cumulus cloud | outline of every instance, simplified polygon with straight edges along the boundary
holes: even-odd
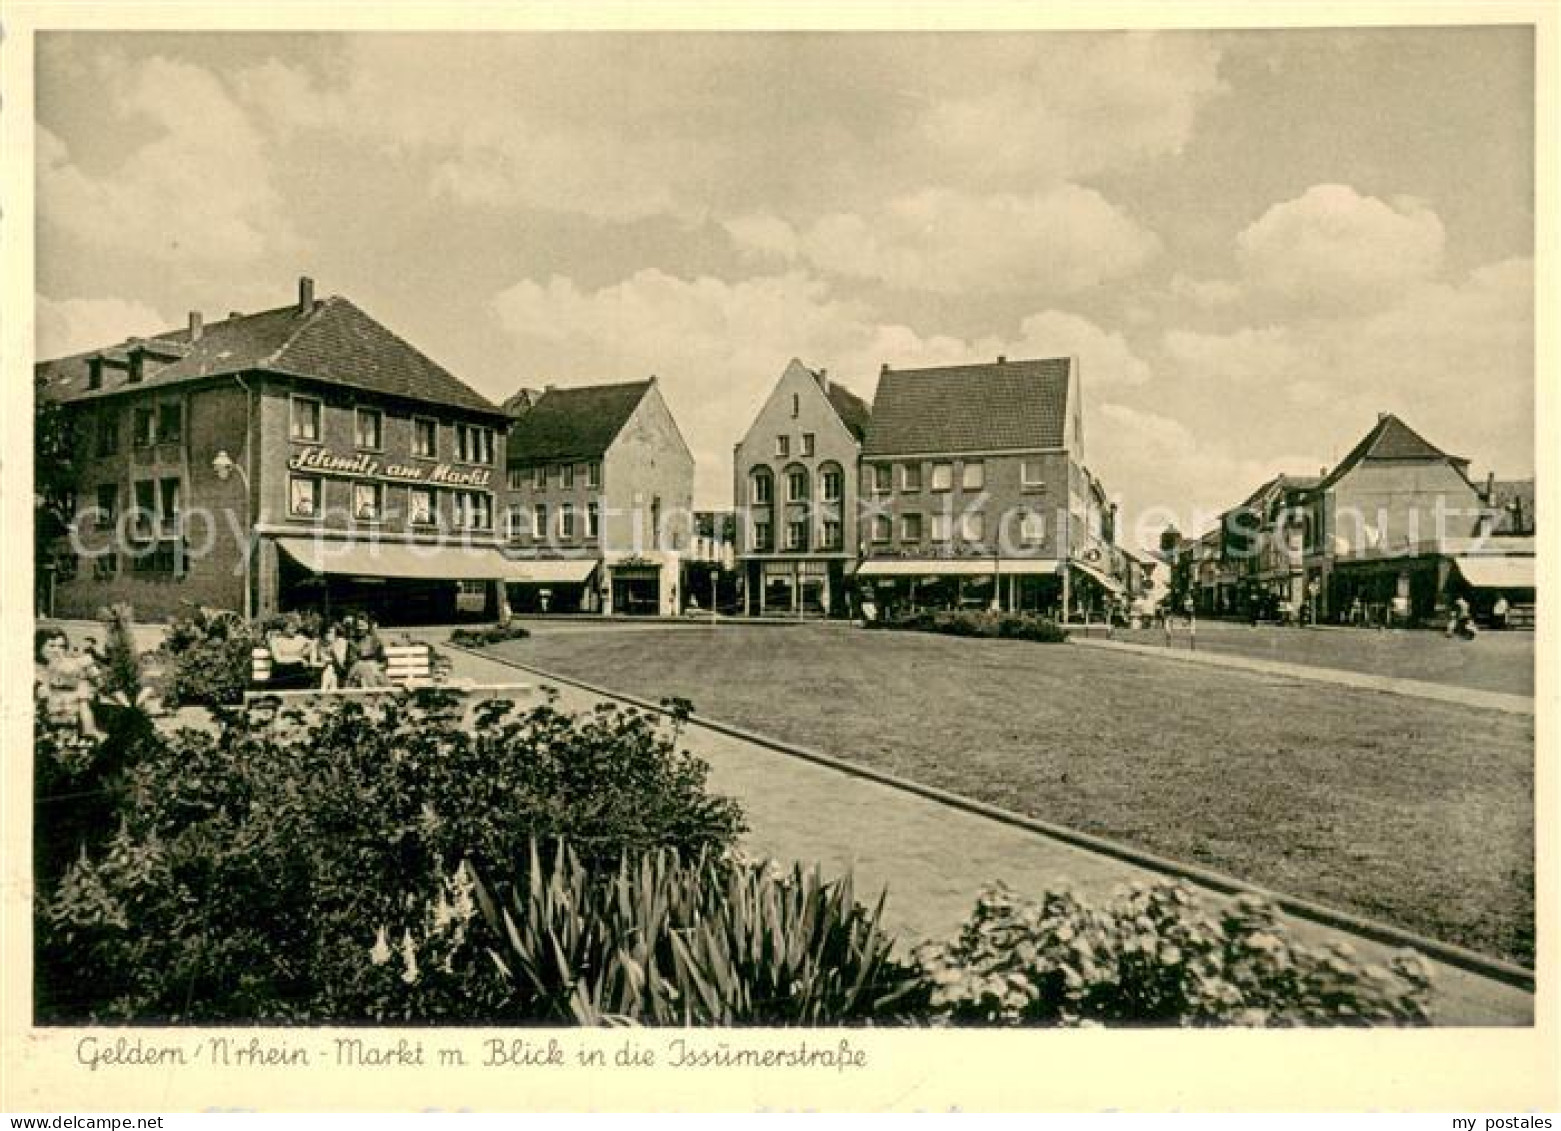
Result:
[[[836,296],[828,282],[800,270],[733,282],[708,276],[686,279],[650,268],[593,291],[565,277],[519,281],[493,297],[491,310],[528,365],[514,383],[578,384],[639,378],[655,372],[698,461],[698,495],[707,503],[723,502],[730,493],[730,450],[792,355],[828,370],[870,402],[882,363],[900,368],[957,364],[985,358],[1078,355],[1089,387],[1130,386],[1148,380],[1148,369],[1122,338],[1066,311],[1042,311],[1024,320],[1015,335],[986,337],[973,341],[951,335],[926,334],[904,325],[880,320],[866,304]]]
[[[242,71],[236,80],[244,101],[282,133],[323,128],[428,164],[431,188],[468,205],[529,205],[614,220],[744,214],[783,200],[786,213],[814,219],[830,210],[862,213],[875,203],[935,183],[974,193],[1023,192],[1116,169],[1177,150],[1190,138],[1199,109],[1220,91],[1218,47],[1194,37],[1101,32],[1058,35],[650,35],[346,36],[327,65],[307,66],[273,59]]]
[[[178,325],[144,303],[115,297],[54,299],[40,294],[35,303],[35,348],[38,359],[61,357],[121,341],[131,336],[152,334]]]
[[[1348,309],[1365,302],[1379,304],[1393,300],[1406,287],[1433,277],[1441,263],[1446,236],[1441,220],[1424,202],[1405,196],[1389,201],[1361,195],[1348,185],[1315,185],[1298,198],[1275,205],[1237,237],[1237,258],[1248,278],[1258,286],[1288,299],[1323,308]]]
[[[1205,39],[1169,34],[1131,33],[1127,34],[1030,37],[979,37],[976,43],[953,48],[981,54],[963,74],[981,77],[941,91],[920,123],[922,132],[940,155],[963,162],[982,176],[1079,177],[1127,166],[1149,157],[1178,153],[1191,138],[1198,110],[1225,89],[1218,76],[1220,51]]]
[[[1201,309],[1212,310],[1227,306],[1239,300],[1242,294],[1241,287],[1233,281],[1220,279],[1196,279],[1179,272],[1172,277],[1170,289],[1174,295],[1188,299]]]
[[[251,262],[291,242],[291,233],[261,134],[215,73],[199,66],[158,56],[132,63],[107,55],[99,62],[106,107],[136,127],[151,129],[152,139],[130,151],[116,166],[99,172],[75,163],[65,141],[40,128],[38,150],[38,211],[44,223],[87,246],[169,264],[212,265]]]
[[[1520,258],[1483,266],[1457,282],[1422,282],[1408,287],[1390,307],[1284,324],[1241,328],[1222,333],[1167,332],[1153,361],[1188,412],[1209,423],[1211,451],[1238,437],[1243,451],[1284,450],[1301,434],[1316,441],[1322,464],[1344,453],[1384,410],[1396,413],[1436,443],[1510,476],[1533,469],[1534,296],[1532,260]]]
[[[850,212],[825,215],[799,234],[788,222],[768,215],[745,216],[724,225],[736,245],[750,253],[790,260],[802,258],[817,269],[835,275],[876,280],[898,288],[944,294],[1017,290],[1046,295],[1067,295],[1133,274],[1161,250],[1160,239],[1095,190],[1066,183],[1032,195],[999,194],[975,196],[949,189],[928,189],[893,199],[870,219]]]

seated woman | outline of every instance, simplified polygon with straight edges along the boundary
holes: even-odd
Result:
[[[386,671],[386,657],[384,648],[371,622],[360,616],[354,623],[353,632],[352,662],[348,670],[347,683],[348,687],[391,687]]]
[[[296,616],[288,616],[280,630],[269,635],[268,644],[272,658],[272,682],[298,684],[311,687],[315,682],[319,666],[317,642],[302,630],[302,624]]]
[[[73,728],[85,739],[96,741],[105,737],[96,722],[92,706],[96,693],[92,678],[94,666],[90,657],[71,654],[65,632],[57,628],[41,628],[35,634],[35,701],[41,715],[54,724]]]

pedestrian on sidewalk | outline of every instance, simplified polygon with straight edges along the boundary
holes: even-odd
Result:
[[[1510,610],[1509,604],[1504,594],[1498,596],[1492,611],[1492,628],[1499,631],[1507,629]]]

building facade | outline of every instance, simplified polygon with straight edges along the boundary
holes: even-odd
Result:
[[[1325,622],[1382,625],[1441,624],[1455,599],[1464,596],[1478,613],[1489,610],[1500,596],[1514,609],[1513,623],[1525,623],[1535,597],[1531,494],[1525,499],[1522,482],[1499,492],[1492,478],[1482,492],[1468,476],[1469,461],[1436,447],[1393,414],[1386,413],[1337,466],[1317,477],[1278,475],[1222,516],[1218,526],[1195,541],[1176,539],[1171,556],[1179,572],[1175,586],[1192,592],[1200,614],[1241,616],[1282,607],[1292,616]]]
[[[693,539],[694,459],[653,377],[645,381],[516,393],[505,405],[513,418],[507,440],[504,531],[507,601],[513,611],[548,613],[577,612],[610,615],[676,615],[683,600],[682,566]]]
[[[858,549],[858,458],[870,411],[864,401],[829,378],[826,370],[813,371],[794,358],[790,361],[734,452],[734,494],[737,518],[737,567],[743,583],[744,610],[750,615],[847,616],[846,583]]]
[[[40,391],[68,407],[82,438],[74,531],[58,548],[48,610],[57,616],[92,616],[105,605],[126,602],[145,618],[166,618],[188,602],[261,616],[289,610],[366,611],[388,623],[494,614],[501,571],[494,528],[494,496],[506,419],[501,410],[341,296],[315,300],[312,280],[302,279],[294,305],[208,324],[196,313],[183,328],[39,365]]]
[[[911,370],[883,368],[862,453],[861,487],[862,537],[858,580],[879,606],[962,606],[1044,611],[1062,616],[1105,615],[1107,608],[1125,599],[1126,558],[1115,545],[1115,512],[1085,462],[1078,365],[1071,357],[1010,362],[1000,357],[996,363]]]

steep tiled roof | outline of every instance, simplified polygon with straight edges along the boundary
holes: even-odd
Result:
[[[826,394],[837,415],[859,443],[864,439],[871,416],[871,408],[859,396],[837,383],[831,382],[827,388]]]
[[[151,345],[170,343],[178,358],[148,371],[136,390],[164,387],[205,377],[256,370],[291,374],[381,393],[495,414],[498,407],[345,299],[333,296],[302,310],[294,305],[205,325],[199,340],[191,342],[188,327],[149,336]],[[128,386],[125,371],[105,367],[102,389],[89,389],[89,360],[94,357],[125,358],[127,343],[38,364],[38,372],[44,396],[61,401],[92,399],[120,392]]]
[[[885,370],[880,378],[863,449],[864,455],[989,451],[1061,447],[1065,445],[1070,361],[1066,357],[923,369]]]
[[[653,383],[646,380],[631,383],[547,389],[535,403],[511,424],[508,441],[509,463],[523,464],[540,461],[598,458],[605,453]]]
[[[1466,465],[1467,461],[1450,455],[1427,441],[1390,412],[1380,415],[1377,423],[1366,435],[1318,485],[1330,487],[1362,461],[1411,461],[1444,460]]]

